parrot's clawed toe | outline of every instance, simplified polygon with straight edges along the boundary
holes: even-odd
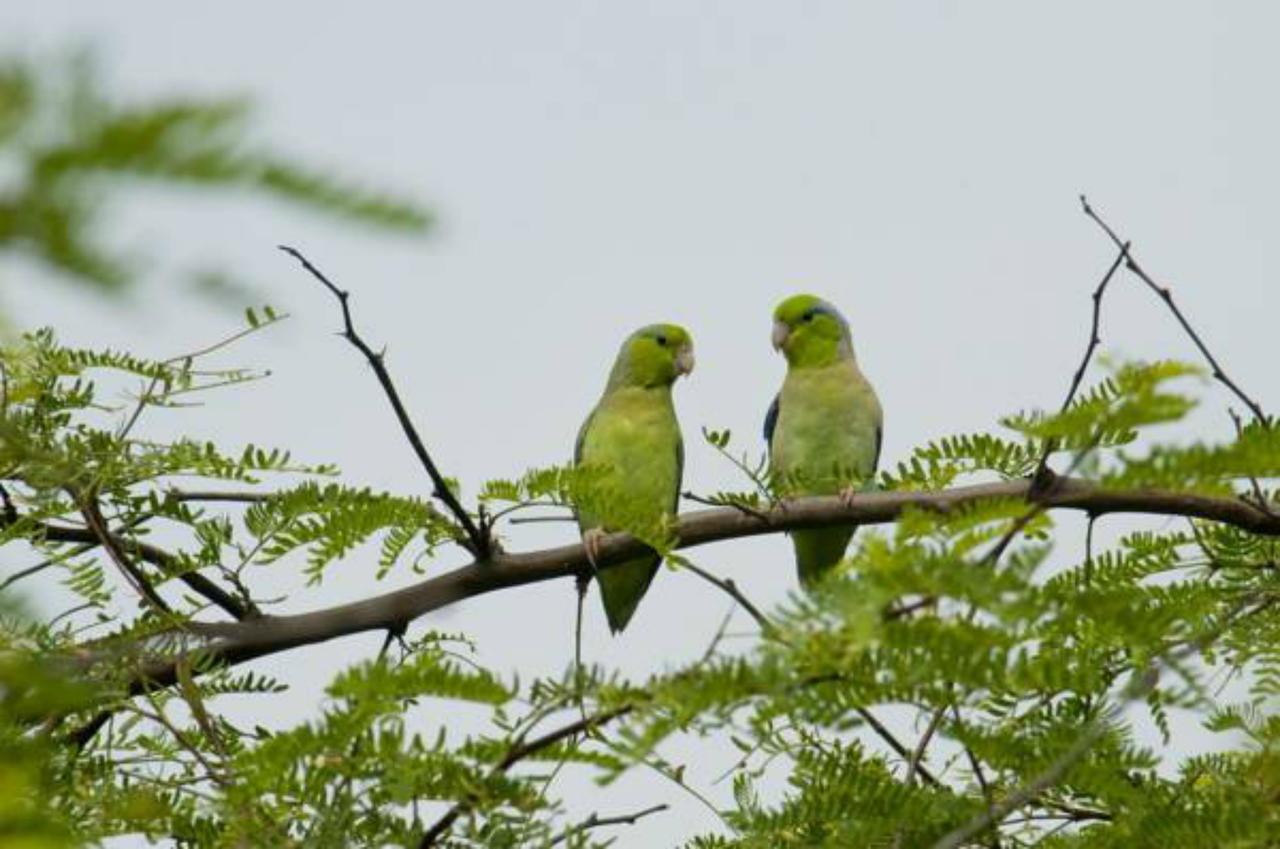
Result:
[[[592,528],[583,532],[582,537],[582,542],[593,571],[598,571],[597,566],[601,551],[600,550],[603,540],[607,537],[607,533],[603,530],[599,528]]]

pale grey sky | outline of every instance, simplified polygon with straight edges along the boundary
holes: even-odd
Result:
[[[36,50],[96,44],[110,85],[137,97],[175,92],[248,93],[258,99],[263,137],[327,166],[424,199],[442,223],[429,240],[385,238],[278,207],[139,191],[117,209],[112,231],[162,260],[214,258],[258,283],[294,319],[224,357],[274,370],[270,381],[211,398],[206,410],[153,421],[156,428],[291,447],[299,457],[337,461],[354,480],[408,492],[426,487],[367,368],[336,336],[334,304],[272,246],[292,242],[354,292],[358,320],[371,341],[388,345],[390,366],[443,468],[469,485],[567,459],[579,422],[594,402],[621,337],[655,319],[685,323],[697,339],[699,370],[676,391],[687,443],[687,485],[698,490],[740,485],[697,435],[700,426],[729,427],[751,450],[783,365],[769,347],[769,312],[781,295],[808,289],[833,299],[850,319],[859,356],[886,408],[885,462],[894,463],[925,438],[991,426],[1001,413],[1057,403],[1085,342],[1090,292],[1113,252],[1076,203],[1082,190],[1128,236],[1242,384],[1267,400],[1277,389],[1271,336],[1279,309],[1280,125],[1275,116],[1277,6],[1267,3],[794,2],[222,4],[13,2],[0,9],[0,47]],[[221,336],[239,320],[158,279],[124,307],[1,266],[5,307],[26,325],[55,324],[66,340],[166,355]],[[567,581],[476,599],[418,624],[472,632],[492,665],[528,675],[562,670],[570,656],[573,594]],[[701,652],[727,602],[691,576],[663,572],[625,637],[610,639],[593,597],[587,631],[587,657],[642,675]],[[569,778],[575,810],[613,812],[666,800],[674,809],[619,834],[619,846],[664,845],[715,820],[672,787],[638,773],[605,793]],[[1102,329],[1108,350],[1132,357],[1195,355],[1161,307],[1127,278],[1110,297]],[[701,565],[731,573],[760,605],[777,603],[793,585],[786,540],[779,537],[699,551]],[[374,650],[373,635],[288,654],[259,665],[296,683],[283,724],[306,716],[331,671]],[[408,576],[375,585],[369,558],[354,558],[286,605],[298,611],[383,590]],[[722,750],[688,746],[689,780],[704,785],[733,760]],[[516,528],[507,545],[522,548],[573,538],[569,525]],[[1177,436],[1226,434],[1223,394],[1210,389],[1211,411]]]

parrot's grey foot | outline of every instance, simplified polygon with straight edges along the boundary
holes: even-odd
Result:
[[[852,508],[855,504],[856,499],[861,490],[852,486],[847,486],[839,491],[838,498],[841,504],[847,508]]]
[[[585,531],[582,535],[582,542],[593,571],[598,571],[597,565],[600,555],[600,548],[603,541],[608,535],[603,529],[597,528],[593,528]]]

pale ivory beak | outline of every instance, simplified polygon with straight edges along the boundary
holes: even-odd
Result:
[[[777,352],[782,350],[790,334],[790,329],[787,324],[778,320],[774,321],[772,335],[772,343],[773,347]]]
[[[693,350],[691,346],[684,346],[678,350],[675,362],[677,373],[685,375],[691,374],[695,366],[695,358]]]

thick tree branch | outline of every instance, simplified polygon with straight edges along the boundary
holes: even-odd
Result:
[[[355,330],[349,306],[350,293],[340,288],[295,248],[280,244],[279,249],[293,257],[335,296],[341,308],[344,324],[343,337],[362,353],[372,368],[391,405],[406,437],[432,483],[434,496],[444,505],[461,527],[465,535],[464,543],[475,557],[484,558],[490,554],[491,540],[488,532],[477,526],[451,489],[431,457],[401,400],[385,364],[383,355],[374,351]]]
[[[1111,490],[1081,478],[1057,478],[1047,492],[1035,493],[1029,479],[960,487],[936,492],[880,492],[861,494],[849,505],[833,495],[784,501],[757,517],[729,507],[682,514],[676,529],[680,548],[799,529],[848,524],[869,525],[894,522],[907,509],[947,511],[989,499],[1033,499],[1047,509],[1079,510],[1091,515],[1122,513],[1179,516],[1222,522],[1261,535],[1280,536],[1280,516],[1266,512],[1241,499],[1159,490]],[[186,629],[209,638],[204,653],[229,665],[352,634],[398,628],[423,615],[466,599],[523,585],[578,575],[592,567],[581,543],[525,553],[500,553],[400,590],[312,612],[286,616],[265,616],[237,623],[185,623]],[[627,534],[609,534],[601,540],[596,568],[607,568],[651,550]],[[145,667],[145,679],[164,685],[174,681],[173,659],[156,659]]]

